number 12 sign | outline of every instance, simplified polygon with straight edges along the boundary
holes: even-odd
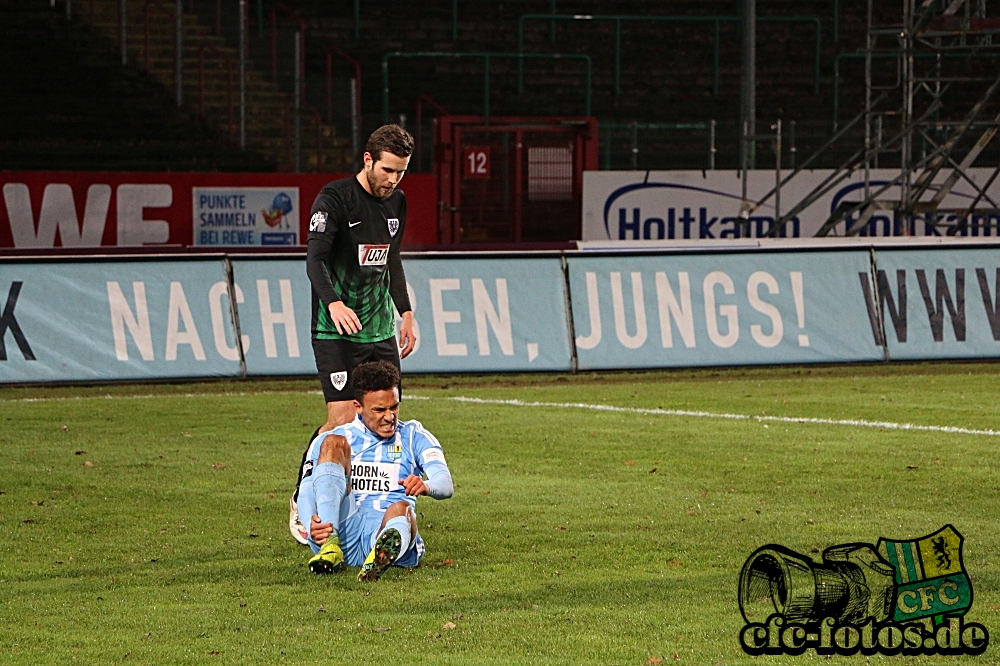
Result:
[[[469,179],[490,179],[490,146],[481,146],[479,147],[466,147],[463,154],[464,172],[463,177]]]

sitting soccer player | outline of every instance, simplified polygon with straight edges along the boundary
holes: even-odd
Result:
[[[453,489],[452,479],[440,443],[417,421],[399,421],[399,371],[394,365],[384,360],[357,365],[351,379],[357,417],[354,421],[319,434],[310,445],[306,470],[299,486],[299,505],[302,515],[311,515],[308,543],[315,554],[309,561],[309,568],[316,574],[338,572],[346,565],[361,566],[358,581],[377,581],[385,570],[393,564],[403,567],[416,567],[424,553],[424,543],[418,533],[414,509],[418,495],[427,495],[438,500],[451,497]]]

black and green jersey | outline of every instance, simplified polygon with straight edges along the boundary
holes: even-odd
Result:
[[[406,196],[398,189],[385,199],[378,199],[367,192],[355,176],[326,184],[317,196],[312,208],[307,243],[307,272],[312,285],[313,299],[312,333],[315,339],[344,339],[360,343],[378,342],[392,337],[394,333],[393,303],[401,314],[411,310],[400,254],[406,215]],[[357,334],[340,335],[329,316],[328,304],[340,300],[355,312],[363,326]]]

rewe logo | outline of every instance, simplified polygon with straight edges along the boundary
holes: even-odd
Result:
[[[105,184],[90,184],[87,190],[82,223],[77,214],[78,209],[71,186],[65,183],[50,183],[45,186],[36,219],[28,185],[23,183],[4,183],[3,196],[15,248],[54,248],[57,229],[62,247],[101,247],[112,199],[112,186]],[[116,240],[119,247],[169,242],[170,228],[167,221],[144,219],[144,208],[163,208],[171,206],[173,201],[172,186],[164,184],[119,184],[115,190],[116,225]]]
[[[390,246],[387,244],[383,245],[359,245],[358,250],[359,263],[361,266],[380,265],[386,265]]]

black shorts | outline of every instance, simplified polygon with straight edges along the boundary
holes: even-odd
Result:
[[[356,366],[367,361],[384,360],[392,363],[399,369],[400,363],[397,342],[393,336],[385,340],[373,343],[359,343],[341,339],[327,340],[313,339],[312,343],[318,374],[322,386],[325,402],[354,400],[354,396],[350,385],[351,373]]]

